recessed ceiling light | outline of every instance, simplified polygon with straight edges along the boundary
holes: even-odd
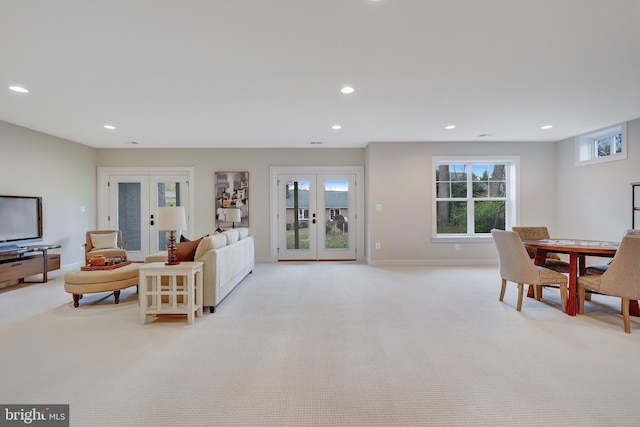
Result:
[[[456,126],[454,125],[449,125],[445,126],[446,131],[447,130],[451,130],[456,128]]]
[[[341,93],[346,94],[350,94],[354,92],[354,88],[349,86],[346,86],[341,89]]]
[[[545,125],[540,128],[543,130],[547,130],[552,128],[554,126],[550,125]]]
[[[116,128],[115,126],[111,125],[104,125],[104,128],[110,130],[115,130]]]
[[[10,86],[9,89],[16,92],[21,93],[29,93],[29,90],[25,88],[18,86]]]
[[[313,145],[321,145],[322,143],[322,141],[311,141],[310,144]]]
[[[332,126],[332,129],[335,130],[339,130],[343,127],[341,125],[337,124],[336,124]]]

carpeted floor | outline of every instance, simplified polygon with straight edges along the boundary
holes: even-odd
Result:
[[[516,285],[509,284],[504,302],[498,302],[500,283],[497,267],[400,267],[378,268],[355,263],[299,263],[260,264],[220,305],[215,314],[206,313],[189,327],[184,316],[166,317],[141,326],[135,287],[124,291],[117,306],[109,294],[86,295],[75,310],[59,276],[45,284],[20,286],[0,291],[0,404],[69,403],[71,426],[480,426],[553,425],[607,426],[640,425],[640,368],[640,319],[632,318],[632,334],[624,334],[618,299],[594,297],[583,316],[569,317],[560,311],[558,290],[545,290],[546,301],[525,300],[522,312],[515,311]]]

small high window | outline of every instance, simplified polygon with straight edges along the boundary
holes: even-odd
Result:
[[[578,166],[609,161],[621,160],[627,158],[626,147],[626,123],[623,123],[602,129],[575,137],[575,165]]]

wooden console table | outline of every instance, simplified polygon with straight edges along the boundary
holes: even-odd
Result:
[[[0,282],[14,280],[18,280],[22,283],[46,283],[48,280],[48,272],[60,268],[60,254],[48,254],[49,250],[61,248],[61,245],[38,244],[21,247],[14,253],[8,253],[3,256],[4,259],[0,261]],[[25,281],[24,278],[42,273],[42,281]],[[30,255],[40,251],[41,255]]]

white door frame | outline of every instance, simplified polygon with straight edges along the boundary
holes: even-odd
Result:
[[[288,174],[288,175],[321,174],[355,174],[356,178],[356,186],[355,190],[356,204],[356,215],[354,219],[356,223],[356,257],[357,261],[365,261],[364,232],[364,221],[365,217],[364,212],[364,166],[295,166],[291,167],[285,166],[272,166],[270,169],[270,260],[274,262],[278,261],[279,224],[278,217],[278,176]]]
[[[117,228],[117,224],[113,221],[109,221],[110,206],[109,193],[109,181],[110,177],[116,175],[141,176],[152,176],[161,175],[165,177],[184,175],[188,175],[188,210],[187,227],[190,232],[194,231],[195,218],[194,187],[194,167],[97,167],[98,181],[98,190],[97,229],[106,229]]]

